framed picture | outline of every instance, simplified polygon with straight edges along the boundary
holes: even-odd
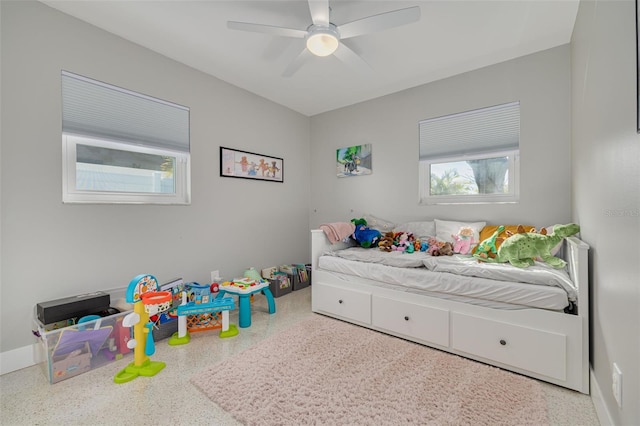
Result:
[[[372,173],[372,155],[371,144],[363,144],[365,145],[360,145],[337,149],[336,156],[336,168],[338,177],[344,177],[364,175],[368,175]]]
[[[224,147],[220,147],[220,176],[228,177],[263,180],[283,183],[283,159],[250,152],[233,149]]]

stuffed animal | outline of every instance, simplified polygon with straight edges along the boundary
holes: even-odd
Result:
[[[453,253],[467,254],[471,252],[471,248],[476,242],[474,238],[474,231],[471,227],[464,226],[460,228],[460,229],[457,235],[451,235],[455,241],[453,245]]]
[[[495,258],[477,258],[485,262],[498,263],[504,263],[508,262],[517,267],[524,268],[534,264],[534,258],[539,257],[551,266],[558,269],[566,267],[565,261],[552,255],[551,250],[560,242],[565,238],[573,235],[579,232],[580,228],[577,224],[572,223],[565,225],[554,225],[553,232],[549,235],[545,235],[534,233],[518,233],[506,239],[498,250]]]
[[[365,218],[353,218],[352,220],[351,218],[351,223],[352,223],[356,226],[362,225],[367,226],[368,224]]]
[[[392,250],[403,252],[408,248],[410,244],[409,241],[409,234],[405,233],[400,233],[396,238],[394,242],[394,247],[393,245]]]
[[[438,250],[441,246],[440,244],[435,237],[429,237],[427,241],[428,246],[427,253],[427,254],[434,255],[434,252]]]
[[[496,242],[500,233],[506,228],[503,226],[499,226],[497,230],[488,238],[479,243],[473,255],[475,257],[480,261],[490,258],[495,258],[497,253]]]
[[[451,256],[454,254],[453,249],[453,245],[449,242],[445,242],[444,244],[431,255],[436,256]]]
[[[388,252],[392,251],[393,244],[394,240],[394,233],[391,231],[385,233],[378,243],[378,247],[383,251]]]
[[[358,225],[355,230],[352,236],[355,241],[363,248],[369,248],[377,246],[378,241],[382,236],[380,232],[374,229],[372,229],[364,225]]]

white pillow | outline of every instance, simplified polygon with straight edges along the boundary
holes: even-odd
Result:
[[[480,232],[487,222],[474,222],[472,223],[466,222],[448,221],[435,219],[436,238],[440,241],[449,242],[454,242],[452,235],[457,235],[461,227],[470,227],[474,232],[473,237],[475,241],[474,245],[479,243]]]
[[[404,232],[411,233],[417,238],[421,240],[426,240],[427,238],[436,236],[436,229],[434,221],[421,221],[419,222],[408,222],[403,224],[397,225],[393,230],[393,232]]]
[[[392,231],[396,226],[396,224],[390,221],[383,219],[377,217],[366,213],[363,217],[367,222],[368,227],[379,231],[384,234],[385,232]]]

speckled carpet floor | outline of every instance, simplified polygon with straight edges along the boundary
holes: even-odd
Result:
[[[315,315],[296,326],[266,339],[254,346],[192,377],[191,382],[214,402],[240,422],[250,425],[317,424],[374,424],[378,425],[405,424],[460,425],[541,425],[549,424],[544,390],[538,381],[370,330],[319,315]]]

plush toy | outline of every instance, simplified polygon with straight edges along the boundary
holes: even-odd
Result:
[[[450,242],[446,242],[442,244],[442,245],[439,249],[435,250],[432,255],[435,256],[451,256],[454,254],[453,250],[453,246]]]
[[[427,253],[428,254],[430,255],[434,255],[434,252],[438,250],[441,246],[437,239],[433,237],[429,237],[427,241],[428,246]]]
[[[394,240],[394,233],[391,231],[385,233],[378,243],[378,247],[383,251],[388,252],[392,251],[393,244]]]
[[[355,230],[352,236],[355,241],[363,248],[369,248],[377,246],[377,244],[382,235],[379,231],[370,228],[364,225],[358,225]]]
[[[399,233],[396,238],[394,242],[394,247],[393,245],[392,250],[403,252],[408,248],[410,244],[409,241],[409,234],[405,233]]]
[[[534,233],[518,233],[506,239],[502,244],[498,250],[495,258],[484,258],[478,257],[478,259],[486,262],[497,263],[504,263],[508,262],[517,267],[525,268],[534,264],[534,258],[539,257],[551,266],[558,269],[566,267],[565,261],[552,255],[551,250],[563,239],[579,232],[580,228],[577,224],[573,224],[563,225],[554,225],[553,232],[549,235],[545,235]]]
[[[489,258],[495,258],[497,253],[496,242],[500,233],[506,228],[503,226],[499,226],[497,230],[488,238],[479,243],[473,255],[475,257],[480,261],[483,261]]]
[[[453,245],[453,253],[467,254],[471,252],[471,248],[475,243],[474,235],[474,231],[471,227],[464,226],[460,228],[460,229],[457,235],[451,235],[455,241]]]
[[[430,245],[426,242],[422,241],[420,244],[420,249],[418,249],[422,252],[426,252],[428,250],[429,246]]]

